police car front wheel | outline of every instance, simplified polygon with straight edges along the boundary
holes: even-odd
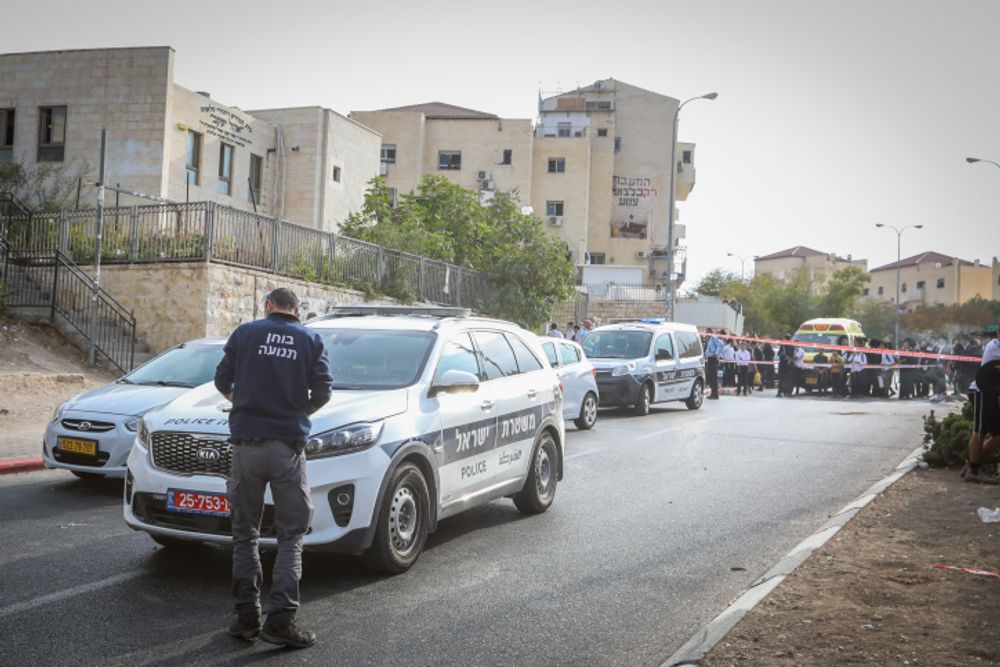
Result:
[[[366,564],[375,571],[391,574],[403,573],[415,563],[424,546],[428,532],[430,496],[424,475],[415,464],[407,462],[395,469],[380,507],[373,544],[365,553]]]
[[[547,510],[554,500],[557,482],[557,446],[554,438],[548,431],[544,431],[539,437],[536,444],[528,476],[523,490],[514,496],[513,500],[517,508],[523,513],[532,514],[542,513]]]

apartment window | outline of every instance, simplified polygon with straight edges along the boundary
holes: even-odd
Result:
[[[907,284],[902,282],[900,290],[903,293],[907,292]]]
[[[200,183],[200,170],[202,146],[202,135],[196,132],[189,130],[187,135],[186,150],[186,169],[187,183],[197,185]]]
[[[606,262],[606,253],[589,253],[590,260],[590,264],[597,265],[604,265]]]
[[[683,164],[690,164],[692,160],[692,151],[688,150],[684,150],[682,153],[682,160]]]
[[[548,158],[548,173],[565,173],[565,158]]]
[[[599,128],[597,131],[597,136],[600,137],[606,137],[608,133],[608,132],[607,128]]]
[[[924,289],[925,287],[925,281],[917,281],[916,284],[916,288],[919,289]]]
[[[333,166],[333,181],[339,183],[341,182],[342,176],[342,172],[341,167],[337,166]]]
[[[13,155],[15,109],[0,109],[0,160],[13,160]]]
[[[396,161],[396,145],[392,144],[383,144],[381,147],[381,163],[394,164]]]
[[[563,216],[564,206],[564,201],[546,201],[546,216]]]
[[[863,296],[869,296],[870,290],[870,289],[866,287],[867,288],[863,288]]]
[[[56,107],[40,107],[38,154],[37,162],[62,162],[64,158],[67,108],[63,106]]]
[[[461,151],[439,151],[438,170],[461,170]]]
[[[498,164],[505,165],[512,165],[512,149],[503,149],[501,154],[501,158]]]
[[[250,156],[249,183],[249,197],[252,202],[256,203],[260,203],[260,195],[262,179],[263,165],[263,157],[252,154]]]
[[[881,297],[884,293],[884,288],[881,286],[879,286],[877,290],[877,294]]]
[[[619,152],[621,149],[621,137],[615,137],[614,142],[614,152]]]
[[[936,284],[937,288],[944,288],[945,286],[945,278],[938,278]]]
[[[557,137],[568,137],[572,136],[572,123],[568,122],[557,122]]]
[[[231,194],[232,188],[232,163],[234,147],[228,144],[220,143],[219,165],[218,176],[218,192],[227,195]]]

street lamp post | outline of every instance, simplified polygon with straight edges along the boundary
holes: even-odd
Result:
[[[897,252],[896,275],[895,317],[894,338],[894,349],[899,349],[900,313],[901,307],[900,299],[901,245],[901,239],[902,233],[909,229],[921,229],[924,225],[911,225],[901,228],[881,223],[876,223],[876,227],[881,228],[885,227],[891,229],[897,233]]]
[[[671,322],[674,318],[674,307],[676,287],[673,275],[674,269],[674,243],[673,234],[675,201],[676,155],[678,123],[680,110],[689,102],[700,99],[713,100],[718,97],[717,91],[696,97],[690,98],[679,104],[673,115],[672,126],[672,133],[671,154],[669,167],[670,171],[670,180],[668,222],[667,273],[667,282],[665,310],[666,318]]]
[[[740,255],[731,252],[727,252],[727,256],[736,258],[740,260],[741,268],[740,277],[742,281],[744,279],[745,261],[746,258]]]
[[[985,159],[973,157],[967,157],[966,161],[971,164],[981,162],[988,163],[1000,168],[1000,163],[992,160]]]

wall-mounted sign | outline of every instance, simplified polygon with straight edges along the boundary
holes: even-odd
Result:
[[[650,211],[659,192],[653,186],[649,177],[612,176],[612,193],[613,197],[611,231],[612,238],[624,238],[647,239],[649,232]]]
[[[199,122],[205,134],[217,137],[223,141],[237,146],[244,147],[252,141],[253,128],[246,119],[228,109],[213,105],[209,105],[199,108],[203,115],[207,115],[207,119],[203,117]]]

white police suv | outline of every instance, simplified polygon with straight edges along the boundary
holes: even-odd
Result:
[[[306,548],[363,554],[377,571],[402,573],[414,563],[438,521],[466,509],[508,496],[523,513],[541,513],[553,502],[557,483],[562,477],[564,432],[559,378],[548,364],[534,335],[509,322],[475,317],[460,309],[361,306],[340,308],[306,324],[321,333],[329,350],[334,381],[332,401],[312,416],[312,434],[306,448],[307,472],[315,512],[311,530],[304,538]],[[233,447],[228,441],[228,402],[208,383],[145,415],[128,464],[124,496],[125,522],[167,546],[193,541],[220,543],[230,542],[230,516],[225,486]],[[262,545],[275,545],[274,508],[268,492],[260,535]]]
[[[632,407],[634,414],[647,415],[653,402],[684,401],[688,408],[694,410],[702,406],[705,381],[705,362],[700,339],[695,325],[668,322],[660,318],[645,318],[637,320],[620,321],[593,329],[583,341],[582,348],[596,369],[596,378],[602,406]]]

